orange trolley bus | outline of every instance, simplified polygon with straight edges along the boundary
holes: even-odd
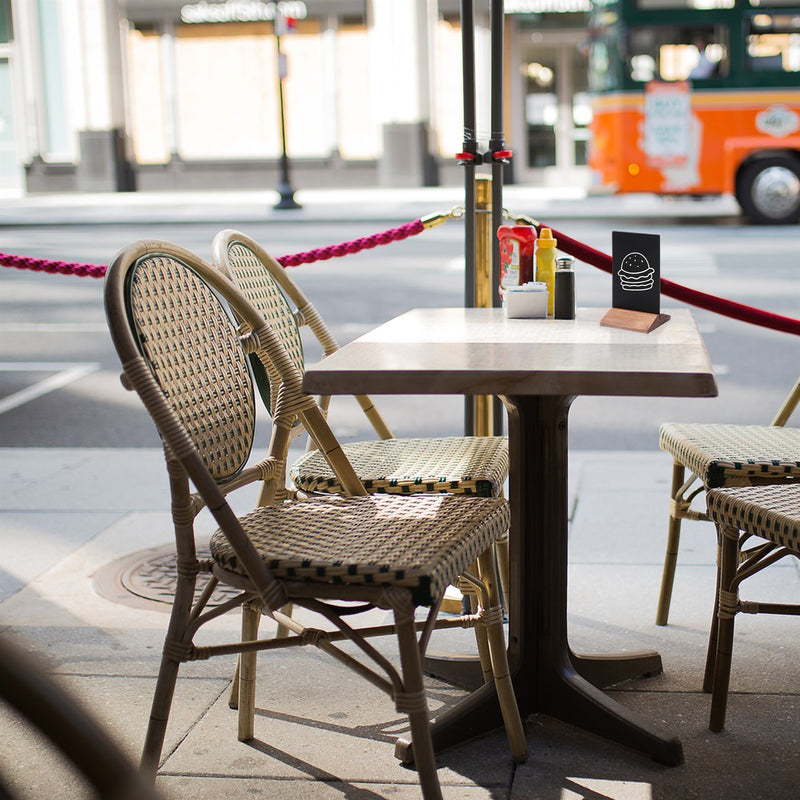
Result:
[[[699,196],[715,194],[733,194],[747,217],[757,223],[789,224],[800,220],[800,0],[791,5],[783,0],[594,0],[589,33],[589,85],[593,106],[592,139],[588,163],[601,187],[617,192],[642,192]]]

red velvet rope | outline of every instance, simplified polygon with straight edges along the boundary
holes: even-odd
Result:
[[[661,293],[685,303],[748,323],[800,336],[800,320],[780,315],[683,286],[663,278],[661,282]],[[350,254],[403,239],[423,232],[425,228],[420,219],[398,227],[370,236],[297,254],[280,257],[276,260],[285,267],[296,266]],[[0,253],[0,266],[37,271],[101,278],[105,275],[107,266],[48,260]],[[578,241],[553,228],[553,236],[558,240],[560,249],[579,260],[592,265],[608,273],[612,272],[612,260],[610,256]]]
[[[289,255],[278,258],[277,261],[284,267],[291,267],[355,253],[367,249],[397,241],[422,233],[425,229],[421,220],[416,220],[398,227],[370,236],[293,255]]]
[[[0,265],[20,269],[52,273],[85,276],[96,278],[102,278],[108,268],[104,265],[85,264],[72,262],[57,261],[0,253]]]
[[[685,303],[744,322],[800,336],[800,320],[770,312],[683,286],[661,277],[661,293]],[[552,228],[554,238],[558,239],[558,248],[579,260],[592,265],[608,273],[612,273],[612,260],[611,256],[582,243]]]
[[[422,221],[418,219],[395,228],[369,236],[292,255],[283,256],[276,259],[283,267],[291,267],[355,253],[378,246],[401,240],[422,233],[425,229]],[[4,266],[34,271],[101,278],[105,275],[107,269],[106,265],[99,265],[50,260],[0,253],[0,266]]]

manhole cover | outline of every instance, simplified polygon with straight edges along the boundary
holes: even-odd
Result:
[[[170,610],[177,584],[175,565],[176,555],[174,546],[167,545],[137,552],[114,561],[99,570],[93,581],[94,590],[103,597],[114,602],[139,608],[144,607],[166,611]],[[216,606],[239,594],[240,590],[228,586],[218,585],[207,605]],[[195,598],[197,598],[210,579],[209,574],[201,573],[197,579]],[[197,544],[198,558],[210,558],[208,544]]]

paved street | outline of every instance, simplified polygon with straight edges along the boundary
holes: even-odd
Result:
[[[301,212],[272,211],[268,193],[162,196],[73,197],[59,206],[54,198],[27,198],[0,211],[0,251],[49,259],[106,264],[122,244],[145,237],[175,241],[209,258],[211,238],[222,227],[237,227],[260,241],[275,255],[291,254],[374,234],[437,210],[446,211],[461,200],[457,188],[406,192],[310,192]],[[154,444],[155,436],[138,403],[118,386],[116,357],[107,338],[102,307],[102,280],[0,269],[0,443],[12,446],[134,446]],[[528,213],[604,252],[611,252],[611,229],[659,233],[662,245],[662,276],[691,287],[791,316],[800,316],[800,286],[796,250],[797,231],[794,227],[762,228],[744,225],[724,201],[670,201],[654,198],[580,198],[510,187],[506,204],[513,213]],[[711,401],[581,398],[572,409],[571,444],[575,449],[655,449],[658,424],[666,418],[766,423],[797,375],[794,338],[696,309],[695,315],[718,373],[721,397]],[[413,238],[338,259],[292,268],[292,274],[326,318],[340,342],[346,342],[379,323],[416,306],[446,306],[463,304],[463,222],[453,220]],[[417,399],[383,398],[382,408],[399,434],[459,432],[463,407],[455,398]],[[610,278],[592,266],[576,265],[578,304],[601,307],[610,303]],[[334,420],[342,439],[367,436],[359,413],[340,403]],[[319,351],[309,343],[307,358],[314,361]],[[663,298],[666,312],[674,301]]]

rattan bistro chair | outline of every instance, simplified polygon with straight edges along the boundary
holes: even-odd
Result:
[[[484,436],[395,439],[369,396],[356,396],[357,400],[376,432],[379,439],[342,444],[343,449],[369,493],[388,493],[407,494],[444,492],[492,497],[501,496],[509,468],[507,438],[500,436]],[[256,241],[238,231],[224,230],[216,236],[212,245],[214,264],[234,282],[282,338],[298,369],[304,370],[299,326],[308,325],[327,356],[339,347],[319,313],[281,265],[270,256]],[[305,454],[290,467],[290,477],[299,491],[339,493],[344,489],[322,454],[316,449]],[[320,406],[327,411],[330,397],[319,398]]]
[[[239,738],[246,741],[254,736],[255,671],[257,651],[314,644],[389,694],[409,719],[415,763],[425,798],[440,798],[422,676],[422,656],[433,628],[475,623],[487,626],[496,689],[514,757],[524,759],[527,746],[508,671],[499,603],[478,577],[468,576],[482,594],[482,608],[473,618],[436,620],[444,588],[476,560],[487,575],[493,570],[490,543],[508,527],[508,506],[503,498],[457,498],[446,494],[404,498],[366,495],[313,398],[300,392],[301,377],[275,332],[219,271],[185,249],[163,242],[139,242],[124,249],[113,262],[106,277],[105,299],[109,328],[123,366],[123,381],[138,393],[162,434],[170,484],[177,553],[177,585],[143,753],[143,768],[154,774],[157,769],[180,665],[187,660],[240,653]],[[297,416],[329,460],[350,496],[296,499],[285,493],[285,458]],[[255,353],[282,377],[273,406],[272,434],[266,459],[248,467],[255,424],[255,393],[246,353]],[[242,638],[229,644],[196,645],[195,636],[204,623],[238,607],[242,609]],[[193,519],[205,507],[220,526],[211,539],[211,560],[197,560]],[[261,480],[260,506],[238,518],[226,499],[234,491]],[[256,640],[257,622],[262,613],[288,626],[294,635],[281,639]],[[392,610],[395,624],[358,629],[348,619],[372,609]],[[327,630],[308,628],[277,610],[290,602],[318,615]],[[384,634],[398,636],[400,668],[376,651],[369,638]],[[212,610],[205,605],[218,582],[240,589],[240,593]],[[197,601],[193,599],[196,575],[208,569],[213,576]],[[358,658],[338,646],[345,639],[357,646]],[[425,621],[415,621],[416,606],[430,607]],[[237,329],[219,298],[224,300],[240,323]]]
[[[377,439],[343,443],[342,448],[368,493],[389,493],[407,495],[445,492],[460,495],[501,496],[509,469],[507,437],[485,436],[415,438],[395,438],[371,398],[365,395],[355,395],[356,400],[376,433]],[[233,281],[279,335],[301,374],[305,368],[300,328],[308,325],[326,357],[340,348],[320,314],[287,272],[258,242],[238,231],[222,230],[211,243],[213,264]],[[291,481],[299,491],[310,493],[342,493],[343,487],[321,452],[309,441],[308,451],[288,467]],[[505,605],[508,612],[508,534],[499,538],[495,546],[500,567],[499,574]],[[256,362],[255,374],[260,393],[267,407],[271,407],[277,379],[274,374],[264,375]],[[478,646],[483,665],[487,663],[485,636],[478,629]],[[443,606],[449,611],[459,609],[461,602],[449,597]],[[327,413],[331,397],[319,397],[320,407]],[[468,595],[473,594],[467,584],[459,586]]]
[[[739,425],[692,423],[663,423],[659,432],[659,447],[673,456],[668,535],[656,620],[657,625],[667,625],[677,561],[682,519],[709,520],[704,509],[692,509],[692,502],[710,488],[793,481],[800,478],[800,428],[785,426],[800,400],[800,378],[793,387],[770,425]]]
[[[720,544],[718,571],[719,592],[716,613],[717,624],[712,627],[706,669],[707,687],[713,691],[709,727],[713,732],[724,729],[731,667],[735,616],[739,613],[800,614],[800,605],[750,602],[740,600],[739,589],[743,581],[784,557],[800,558],[800,483],[785,485],[770,485],[710,490],[707,494],[708,515],[717,525]],[[755,537],[755,544],[749,541]]]

